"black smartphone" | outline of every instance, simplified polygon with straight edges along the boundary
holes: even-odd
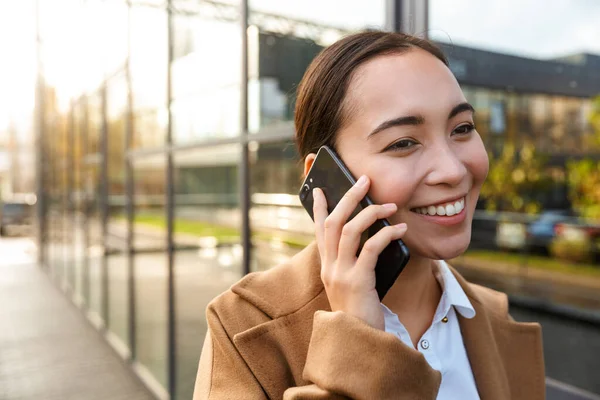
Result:
[[[314,221],[312,188],[319,188],[323,190],[327,201],[327,209],[330,214],[347,191],[357,182],[337,154],[327,146],[322,146],[319,150],[315,159],[303,183],[299,193],[301,203]],[[410,257],[408,248],[402,240],[394,240],[385,248],[379,256],[375,270],[376,280],[376,289],[381,301],[394,283],[408,262]],[[363,233],[358,253],[366,241],[384,227],[390,225],[386,219],[376,221],[368,230]],[[349,220],[359,213],[362,209],[374,203],[366,196],[352,214]]]

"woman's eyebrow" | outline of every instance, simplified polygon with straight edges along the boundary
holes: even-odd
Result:
[[[397,126],[410,125],[415,126],[424,124],[425,120],[422,116],[404,116],[385,121],[379,125],[368,135],[367,139],[371,138],[374,135],[378,133],[391,127]]]
[[[367,140],[373,136],[378,133],[391,127],[400,126],[416,126],[424,124],[425,120],[424,117],[418,115],[416,116],[405,116],[399,117],[385,121],[379,125],[368,135]],[[475,113],[474,107],[470,104],[466,102],[464,102],[457,105],[451,110],[447,119],[451,119],[457,115],[463,112],[468,111]]]
[[[459,104],[452,109],[449,114],[448,119],[451,119],[457,115],[463,112],[468,111],[472,112],[474,115],[475,111],[474,107],[470,104],[466,102],[464,102]]]

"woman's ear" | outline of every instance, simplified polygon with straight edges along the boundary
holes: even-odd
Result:
[[[304,161],[304,175],[305,177],[308,173],[313,163],[315,158],[316,158],[316,154],[314,153],[309,153],[306,157]]]

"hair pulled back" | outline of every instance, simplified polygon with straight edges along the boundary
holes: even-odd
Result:
[[[346,95],[349,84],[357,68],[366,62],[378,56],[393,54],[401,54],[417,48],[427,51],[448,66],[448,61],[441,50],[432,41],[401,33],[377,31],[367,31],[347,36],[321,51],[310,64],[298,87],[295,109],[295,138],[297,147],[302,160],[311,152],[316,152],[321,146],[326,145],[334,148],[337,133],[341,129],[351,113],[346,104]]]

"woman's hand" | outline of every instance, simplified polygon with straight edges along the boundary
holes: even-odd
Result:
[[[361,235],[377,220],[392,216],[397,210],[397,206],[392,203],[381,205],[371,205],[360,212],[351,221],[347,221],[355,209],[368,192],[370,181],[366,176],[362,176],[358,181],[344,196],[329,216],[326,201],[323,191],[317,188],[313,190],[314,205],[313,209],[316,237],[321,259],[321,276],[332,310],[345,312],[364,321],[373,327],[384,330],[384,317],[375,285],[375,268],[379,255],[392,240],[400,239],[408,229],[404,223],[384,228],[365,242],[358,258],[356,255],[360,245]]]

